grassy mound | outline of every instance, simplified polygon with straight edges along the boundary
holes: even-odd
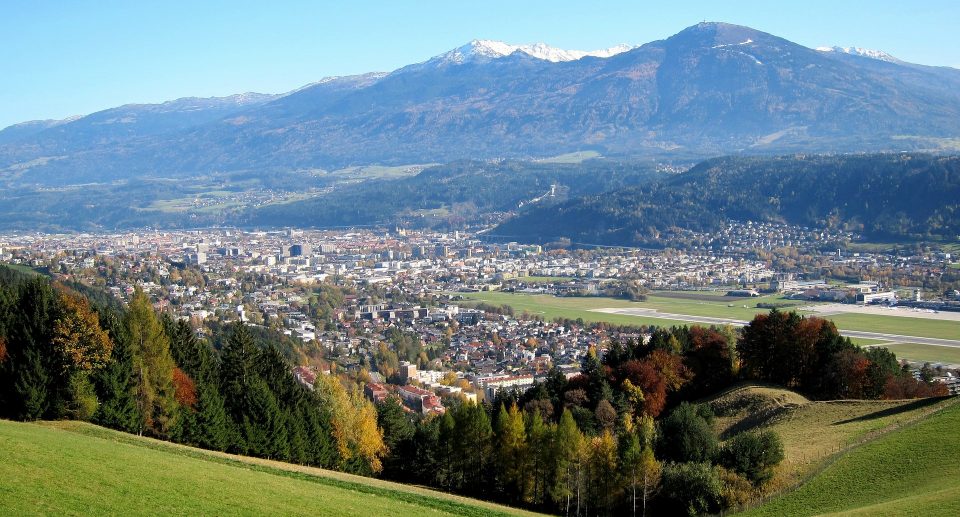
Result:
[[[528,512],[420,488],[319,469],[207,451],[121,433],[84,423],[72,422],[22,423],[0,420],[0,480],[0,507],[5,515],[59,514],[242,515],[378,515],[522,515]]]
[[[797,485],[835,456],[866,441],[923,419],[945,406],[955,404],[956,398],[888,401],[865,400],[811,401],[796,393],[777,386],[746,384],[734,388],[707,401],[718,415],[715,424],[723,440],[743,431],[765,429],[775,431],[781,438],[784,446],[785,458],[779,467],[770,488],[775,491]]]
[[[745,515],[813,515],[829,513],[838,513],[846,515],[960,515],[960,442],[956,434],[960,426],[960,404],[951,404],[946,408],[917,423],[889,433],[838,458],[835,462],[798,489],[746,513]]]

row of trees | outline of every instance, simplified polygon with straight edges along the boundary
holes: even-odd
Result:
[[[712,415],[708,407],[680,404],[658,426],[649,414],[636,418],[625,413],[615,427],[594,433],[582,432],[569,409],[564,409],[556,420],[542,418],[538,408],[523,411],[515,402],[492,412],[490,405],[460,404],[440,417],[417,419],[405,412],[395,398],[378,404],[378,416],[389,452],[384,465],[384,476],[406,482],[415,482],[462,494],[571,515],[645,514],[650,509],[657,513],[676,514],[714,512],[747,502],[772,476],[774,467],[784,458],[779,438],[771,432],[738,434],[721,447],[711,424]]]
[[[601,360],[594,349],[585,357],[582,374],[569,379],[555,367],[543,382],[525,392],[502,393],[490,404],[456,406],[441,417],[418,419],[404,413],[396,400],[378,406],[379,420],[389,452],[383,475],[400,480],[413,480],[442,489],[570,515],[644,513],[648,507],[659,513],[711,512],[737,505],[754,496],[771,475],[783,455],[776,435],[745,435],[729,441],[730,446],[720,447],[705,407],[678,405],[659,425],[654,421],[676,402],[715,392],[735,381],[737,373],[735,332],[728,328],[680,328],[655,330],[649,342],[612,343]]]
[[[84,296],[41,278],[29,280],[5,275],[0,290],[0,416],[24,420],[66,418],[91,421],[111,428],[207,448],[367,474],[379,473],[385,450],[373,405],[335,376],[319,378],[314,391],[308,390],[293,377],[290,366],[276,346],[258,344],[247,325],[237,324],[228,329],[219,352],[200,340],[186,323],[158,316],[145,293],[136,291],[125,311],[91,306]]]
[[[743,377],[773,382],[792,388],[818,399],[898,399],[948,395],[946,385],[915,380],[909,370],[901,366],[892,352],[882,347],[863,349],[841,336],[831,321],[813,317],[802,317],[795,312],[784,313],[775,309],[768,314],[757,315],[743,330],[737,345]]]

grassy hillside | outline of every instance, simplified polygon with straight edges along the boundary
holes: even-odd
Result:
[[[715,424],[722,438],[747,430],[763,428],[775,431],[783,441],[785,458],[775,475],[774,487],[784,488],[796,485],[836,455],[872,438],[925,418],[943,407],[956,405],[957,398],[890,401],[874,400],[812,401],[794,392],[778,387],[749,384],[734,388],[708,401],[717,416]]]
[[[0,420],[0,480],[0,507],[6,515],[56,514],[61,515],[96,514],[211,515],[378,515],[523,515],[529,513],[493,504],[409,486],[318,469],[212,452],[129,435],[78,422],[21,423]]]
[[[960,427],[960,406],[953,404],[947,408],[915,424],[887,434],[842,456],[834,463],[798,489],[744,515],[811,515],[833,513],[845,515],[951,515],[960,515],[960,442],[955,435]]]

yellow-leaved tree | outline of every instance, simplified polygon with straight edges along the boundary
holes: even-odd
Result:
[[[92,417],[98,406],[97,398],[90,377],[90,373],[108,364],[113,345],[106,332],[101,328],[98,316],[92,309],[85,298],[62,287],[59,291],[59,305],[58,316],[53,325],[52,342],[61,370],[58,374],[63,380],[62,414],[70,418],[86,420]]]
[[[130,302],[124,320],[130,339],[136,389],[136,397],[141,416],[139,434],[145,432],[166,439],[177,421],[177,406],[173,376],[175,366],[170,350],[169,341],[148,297],[141,289],[137,288]]]
[[[382,433],[377,424],[376,410],[372,403],[365,399],[359,389],[347,390],[335,375],[320,375],[314,386],[330,414],[334,438],[343,463],[341,467],[347,470],[362,473],[379,473],[382,469],[381,459],[387,452]]]

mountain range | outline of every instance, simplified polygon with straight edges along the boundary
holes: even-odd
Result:
[[[700,23],[666,39],[634,47],[624,45],[597,52],[566,51],[541,45],[520,46],[481,40],[388,73],[329,78],[282,95],[245,94],[213,99],[182,99],[158,105],[128,105],[69,120],[28,122],[0,130],[0,188],[121,182],[139,178],[181,178],[266,172],[316,173],[365,164],[397,165],[447,162],[459,159],[537,158],[590,149],[609,157],[694,160],[724,154],[957,149],[960,135],[960,70],[911,64],[881,53],[848,48],[811,49],[751,28],[723,23]]]

